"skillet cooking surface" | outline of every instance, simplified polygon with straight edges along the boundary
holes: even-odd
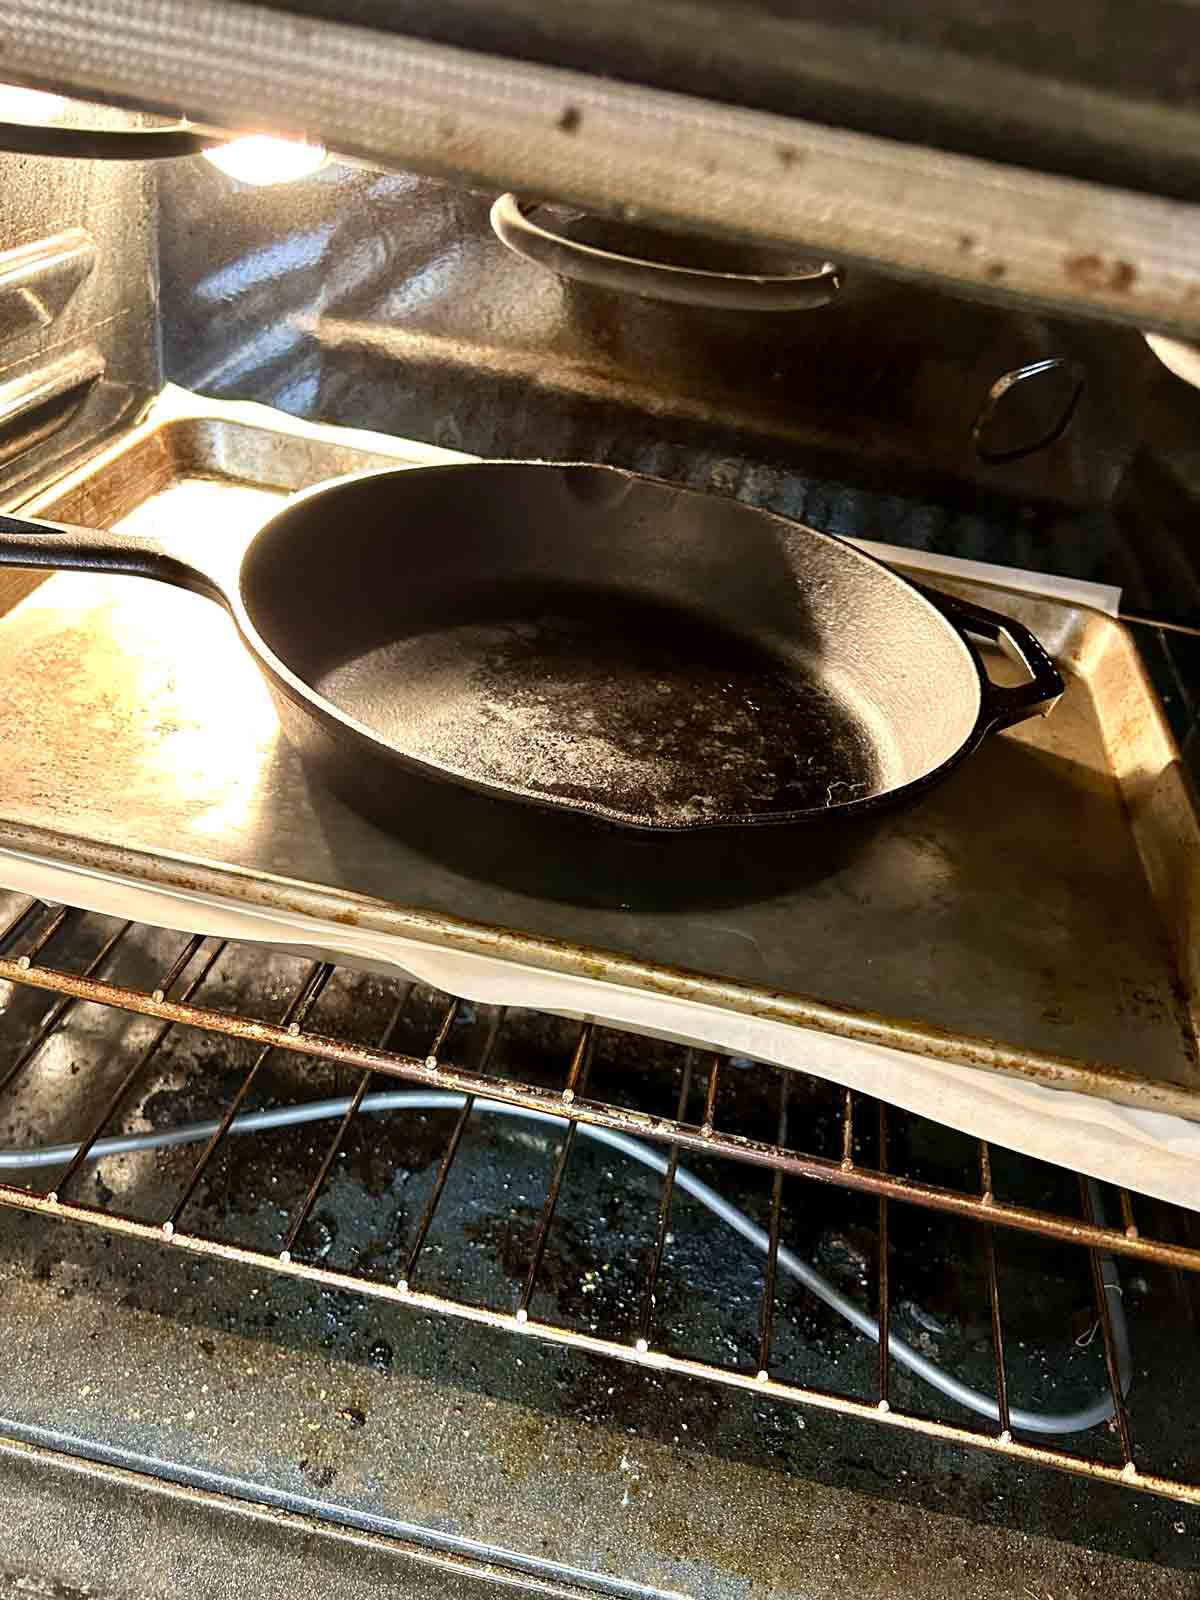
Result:
[[[323,695],[395,747],[421,750],[426,760],[493,784],[521,788],[548,799],[573,800],[671,827],[704,822],[736,810],[749,815],[816,808],[878,792],[883,776],[870,732],[850,704],[819,679],[820,664],[803,658],[788,660],[686,611],[618,593],[565,591],[515,596],[496,614],[437,625],[379,645],[322,673],[316,686]]]

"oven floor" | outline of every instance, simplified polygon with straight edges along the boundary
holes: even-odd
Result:
[[[1147,1600],[1195,1595],[1200,1562],[1200,1511],[842,1418],[537,1344],[532,1340],[4,1209],[0,1211],[0,1333],[6,1353],[0,1435],[204,1487],[214,1473],[299,1515],[351,1518],[445,1556],[479,1540],[470,1566],[447,1571],[344,1534],[280,1524],[88,1472],[81,1495],[77,1471],[0,1446],[0,1550],[10,1584],[54,1583],[56,1595],[269,1594],[477,1593],[486,1554],[531,1593],[688,1594],[708,1598],[945,1596],[948,1574],[959,1599],[1068,1600],[1098,1591]],[[463,1300],[510,1305],[528,1260],[558,1137],[552,1132],[482,1117],[469,1126],[422,1256],[422,1286]],[[532,1309],[587,1329],[629,1326],[654,1225],[657,1181],[581,1139],[569,1165]],[[301,1240],[309,1260],[395,1276],[452,1125],[448,1112],[361,1119]],[[1006,1238],[1000,1243],[1010,1384],[1015,1402],[1065,1409],[1104,1384],[1099,1340],[1088,1341],[1087,1293],[1069,1250]],[[740,1363],[753,1358],[762,1263],[717,1223],[677,1197],[660,1286],[658,1317],[671,1348]],[[898,1329],[975,1383],[987,1386],[986,1306],[963,1224],[893,1205],[892,1298]],[[1121,1267],[1136,1367],[1130,1410],[1148,1467],[1197,1476],[1194,1412],[1200,1365],[1194,1322],[1171,1274],[1129,1261]],[[331,1136],[329,1123],[227,1141],[197,1191],[186,1221],[198,1233],[274,1250]],[[26,1146],[75,1137],[141,1023],[82,1005],[70,1015],[0,1107],[0,1144]],[[179,1126],[226,1104],[248,1065],[232,1043],[177,1030],[118,1121],[123,1128]],[[785,1189],[786,1239],[869,1303],[867,1252],[874,1202],[793,1181]],[[795,1379],[869,1392],[873,1350],[800,1290],[781,1285],[773,1357]],[[185,1148],[104,1159],[81,1174],[79,1198],[130,1215],[163,1216],[197,1153]],[[373,1032],[391,993],[381,979],[340,973],[322,998],[325,1031]],[[896,1170],[949,1173],[962,1147],[959,1136],[895,1113],[889,1143]],[[274,1055],[249,1103],[270,1105],[345,1090],[336,1068]],[[665,1046],[606,1034],[590,1069],[606,1088],[657,1065]],[[767,1173],[689,1157],[687,1165],[760,1220],[770,1195]],[[771,1110],[764,1070],[729,1068],[723,1114],[752,1131]],[[998,1188],[1046,1204],[1063,1174],[993,1152]],[[24,990],[6,998],[0,1072],[21,1049],[46,1001]],[[524,1019],[524,1066],[558,1063],[569,1023]],[[284,996],[306,964],[259,951],[252,962],[255,992]],[[161,970],[168,935],[138,929],[121,957],[126,969]],[[896,1371],[893,1396],[903,1406],[962,1421],[962,1413]],[[89,918],[55,959],[76,966],[104,930]],[[822,1138],[825,1085],[792,1108]],[[232,1004],[248,975],[234,966],[217,979],[212,1004]],[[426,1028],[434,1001],[416,991],[413,1022]],[[1103,1429],[1075,1446],[1104,1457]]]

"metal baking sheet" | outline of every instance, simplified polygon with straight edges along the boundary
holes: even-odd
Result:
[[[0,788],[0,846],[63,864],[425,940],[531,966],[706,1003],[1200,1119],[1196,997],[1200,989],[1200,836],[1194,800],[1129,632],[1110,618],[1072,603],[946,579],[949,586],[1020,618],[1040,635],[1069,674],[1068,690],[1053,715],[996,737],[921,804],[890,819],[856,860],[821,881],[719,909],[657,913],[585,909],[475,882],[377,830],[309,780],[280,737],[267,694],[226,617],[207,600],[135,579],[57,573],[0,617],[0,687],[6,754]],[[51,518],[154,528],[184,550],[194,541],[243,541],[291,490],[348,471],[450,458],[449,453],[302,423],[257,408],[177,405],[160,412],[27,509]]]

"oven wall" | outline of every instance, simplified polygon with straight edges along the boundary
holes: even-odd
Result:
[[[0,493],[7,502],[63,471],[98,441],[128,423],[161,384],[158,335],[155,187],[152,175],[140,164],[67,160],[51,161],[0,153]]]

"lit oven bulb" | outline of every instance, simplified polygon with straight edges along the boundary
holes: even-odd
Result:
[[[255,186],[265,186],[287,183],[312,175],[324,166],[329,158],[325,148],[296,140],[279,138],[263,135],[247,135],[214,147],[204,152],[205,158],[226,175],[240,182]]]

